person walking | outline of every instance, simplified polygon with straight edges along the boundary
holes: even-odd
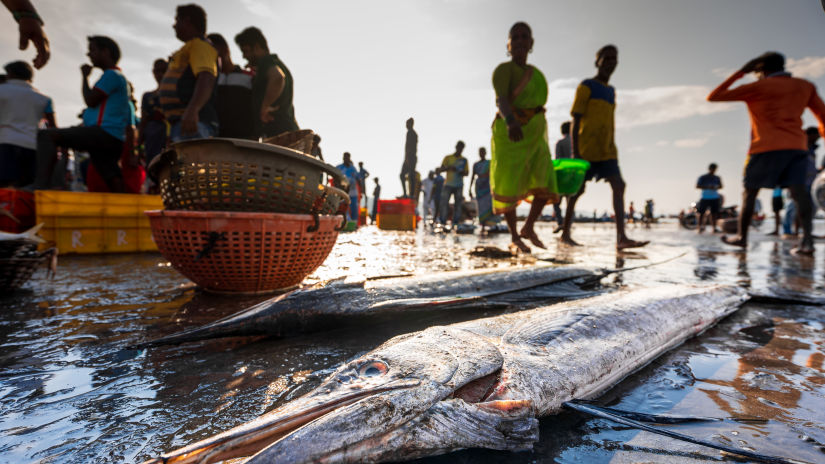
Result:
[[[405,155],[400,176],[402,185],[403,197],[412,196],[415,191],[415,173],[417,161],[417,152],[418,136],[413,128],[414,124],[414,120],[411,116],[406,122],[407,131],[405,145]]]
[[[707,96],[709,102],[743,101],[747,104],[752,126],[750,147],[745,166],[743,205],[738,224],[738,235],[733,237],[723,236],[722,241],[727,244],[743,248],[747,246],[749,229],[758,193],[761,188],[788,187],[795,202],[802,223],[803,235],[792,253],[809,255],[813,254],[812,209],[810,194],[805,190],[808,158],[807,138],[801,124],[801,115],[808,107],[818,120],[820,134],[825,134],[825,105],[818,95],[815,85],[806,80],[793,77],[785,69],[785,57],[778,52],[768,52],[751,60],[722,83]],[[758,80],[732,89],[731,85],[750,73],[756,73]]]
[[[491,187],[493,194],[493,213],[504,215],[511,234],[510,252],[530,253],[530,248],[521,240],[526,238],[536,247],[545,248],[534,229],[534,225],[546,203],[558,201],[555,173],[547,140],[547,125],[544,106],[547,102],[548,88],[546,80],[541,71],[527,63],[527,58],[534,45],[532,31],[527,23],[517,22],[509,30],[507,48],[511,60],[498,65],[493,74],[493,82],[498,110],[492,127],[491,156]],[[533,198],[529,214],[520,232],[517,227],[516,206],[530,196]]]
[[[492,212],[492,194],[490,188],[490,161],[486,159],[486,149],[482,146],[479,150],[479,160],[473,166],[469,189],[470,197],[473,198],[472,190],[474,186],[476,193],[475,197],[477,205],[477,214],[482,233],[487,227],[495,224],[495,217]]]
[[[597,51],[595,64],[597,71],[596,76],[579,84],[571,111],[573,119],[571,131],[571,153],[573,158],[581,158],[590,162],[590,167],[585,175],[585,182],[603,180],[610,184],[612,192],[612,203],[615,216],[616,232],[616,248],[619,250],[647,245],[649,241],[634,241],[625,234],[624,205],[624,194],[626,186],[619,169],[618,154],[614,138],[615,89],[608,83],[618,64],[618,48],[614,45],[605,45]],[[571,236],[572,219],[577,201],[585,191],[584,183],[577,194],[569,196],[560,240],[563,244],[578,246]]]
[[[453,154],[445,156],[438,170],[447,173],[440,199],[441,205],[441,215],[438,220],[442,225],[446,224],[449,202],[451,196],[454,202],[452,225],[455,228],[461,221],[461,216],[463,201],[463,178],[469,174],[468,160],[461,155],[465,146],[464,141],[458,141]]]
[[[696,188],[701,190],[701,196],[697,207],[698,221],[697,233],[702,233],[704,229],[706,213],[710,216],[711,227],[714,233],[718,231],[716,225],[721,209],[721,196],[718,191],[722,188],[721,178],[715,174],[718,166],[714,162],[708,166],[708,173],[699,177],[696,184]]]
[[[374,225],[376,223],[377,219],[378,204],[379,202],[381,191],[381,186],[379,183],[379,178],[375,176],[374,180],[375,186],[373,192],[373,201],[371,218]]]
[[[564,159],[571,158],[571,148],[570,129],[571,123],[568,121],[561,123],[560,130],[563,137],[557,141],[555,148],[555,159]],[[557,233],[561,231],[563,227],[563,220],[564,216],[562,212],[561,203],[561,199],[558,203],[553,203],[554,215],[558,226],[553,231],[553,233]]]

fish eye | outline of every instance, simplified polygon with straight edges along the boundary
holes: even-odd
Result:
[[[388,369],[387,365],[383,362],[379,361],[370,361],[358,368],[358,372],[359,376],[366,377],[373,377],[385,374]]]

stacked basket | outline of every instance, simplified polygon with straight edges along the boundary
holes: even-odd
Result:
[[[33,240],[25,239],[16,239],[0,241],[0,294],[10,292],[18,288],[30,279],[37,268],[48,260],[52,260],[51,270],[56,266],[57,251],[54,247],[41,252],[37,251],[38,243]]]
[[[328,176],[339,182],[345,178],[340,171],[306,154],[311,146],[312,131],[298,131],[261,143],[235,139],[214,138],[179,142],[152,162],[150,171],[158,181],[165,209],[161,211],[148,211],[154,239],[160,251],[178,271],[207,290],[221,292],[263,293],[289,288],[298,284],[324,261],[334,245],[349,201],[346,192],[328,185]]]

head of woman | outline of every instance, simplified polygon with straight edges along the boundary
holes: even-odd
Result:
[[[510,28],[507,45],[508,54],[512,56],[513,60],[517,62],[526,62],[527,54],[531,52],[534,43],[530,26],[524,22],[517,22]]]

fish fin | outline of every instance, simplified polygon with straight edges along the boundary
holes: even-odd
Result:
[[[539,313],[534,317],[530,318],[518,325],[507,331],[502,338],[503,342],[516,345],[545,346],[558,337],[572,326],[587,316],[587,314],[577,313]]]
[[[392,308],[407,309],[421,307],[438,306],[471,302],[482,299],[485,296],[481,294],[467,294],[463,295],[458,295],[441,297],[423,298],[408,298],[388,300],[375,303],[369,306],[370,309],[377,309]]]
[[[38,243],[46,243],[46,241],[37,235],[37,234],[44,225],[46,223],[40,223],[22,233],[23,237],[26,239],[34,241]]]

